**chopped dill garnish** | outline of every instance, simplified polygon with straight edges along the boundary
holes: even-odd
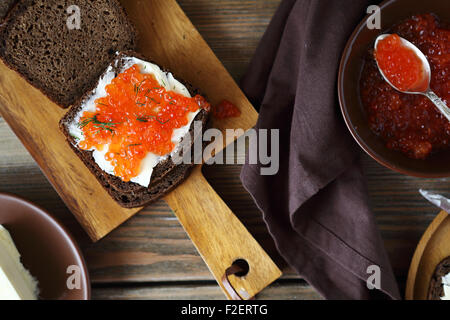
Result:
[[[170,120],[169,118],[167,121],[163,122],[161,120],[157,119],[158,122],[163,125],[169,122]]]
[[[170,119],[164,122],[157,117],[155,116],[145,116],[141,117],[137,117],[136,120],[140,122],[147,122],[151,119],[155,119],[156,121],[162,125],[163,125],[169,122],[170,120]]]
[[[142,84],[145,80],[142,80],[142,81],[137,84],[139,85],[134,84],[134,89],[135,95],[137,98],[138,93],[139,94]]]
[[[114,133],[114,129],[113,127],[119,123],[107,122],[105,122],[99,121],[97,117],[98,116],[97,114],[92,117],[86,118],[78,124],[79,128],[81,128],[81,129],[85,127],[89,124],[93,124],[94,127],[99,129],[97,133],[101,130],[106,130],[112,133]]]
[[[148,98],[152,101],[157,104],[160,104],[160,102],[159,102],[153,98],[151,97],[146,97]]]

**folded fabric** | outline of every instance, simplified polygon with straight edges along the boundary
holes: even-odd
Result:
[[[400,299],[399,291],[373,215],[369,209],[365,181],[360,167],[358,147],[351,137],[340,114],[337,95],[337,76],[341,54],[352,31],[364,16],[367,8],[374,1],[364,0],[283,0],[258,48],[247,74],[242,81],[242,88],[254,105],[260,108],[260,114],[256,129],[280,129],[280,168],[277,175],[260,175],[261,164],[245,164],[241,174],[242,182],[262,212],[264,219],[280,253],[297,272],[327,299],[362,299],[381,298]],[[372,265],[380,269],[380,290],[368,288],[367,281],[373,272]]]

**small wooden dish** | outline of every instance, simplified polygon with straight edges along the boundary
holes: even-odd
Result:
[[[447,212],[441,211],[439,215],[432,222],[422,237],[416,249],[409,269],[405,297],[406,300],[427,300],[430,281],[438,264],[447,257],[450,256],[450,217]]]

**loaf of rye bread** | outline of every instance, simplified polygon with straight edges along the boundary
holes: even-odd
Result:
[[[0,3],[0,21],[5,17],[14,4],[15,4],[16,0],[1,0]]]
[[[134,50],[137,43],[136,31],[119,2],[114,0],[20,0],[10,11],[0,28],[0,58],[12,69],[20,73],[27,81],[40,90],[57,104],[63,107],[70,106],[95,85],[96,81],[114,57],[117,51]],[[67,12],[68,7],[75,5],[80,9],[80,29],[69,28],[67,22],[73,12]]]
[[[92,91],[83,96],[67,113],[60,122],[60,127],[71,147],[84,163],[96,177],[101,184],[108,192],[121,206],[129,208],[140,207],[151,203],[163,196],[182,182],[187,177],[194,162],[191,148],[195,141],[202,138],[201,136],[194,136],[194,125],[195,121],[200,121],[202,125],[201,134],[206,127],[209,115],[207,111],[202,108],[192,123],[189,131],[186,136],[182,139],[178,148],[180,151],[178,155],[184,157],[183,151],[189,151],[192,164],[175,164],[170,156],[165,160],[159,163],[153,170],[149,187],[145,187],[139,184],[131,182],[125,182],[120,178],[110,174],[101,169],[95,161],[93,157],[93,152],[79,149],[75,140],[70,134],[70,126],[83,106],[83,102],[87,100],[93,93]],[[116,76],[123,71],[123,57],[135,57],[145,61],[151,61],[135,52],[127,52],[121,53],[110,63]],[[174,75],[177,80],[184,84],[192,96],[200,93],[189,84]],[[168,73],[168,70],[164,69],[162,70]],[[190,144],[185,147],[186,142]]]
[[[450,257],[448,257],[442,261],[436,268],[431,280],[430,283],[428,294],[428,299],[431,300],[440,300],[444,295],[444,290],[442,282],[442,277],[443,277],[450,273]]]

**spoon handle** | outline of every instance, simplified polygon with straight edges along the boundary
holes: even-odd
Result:
[[[444,116],[450,121],[450,109],[442,99],[433,92],[433,91],[430,90],[425,93],[425,94],[435,105]]]

